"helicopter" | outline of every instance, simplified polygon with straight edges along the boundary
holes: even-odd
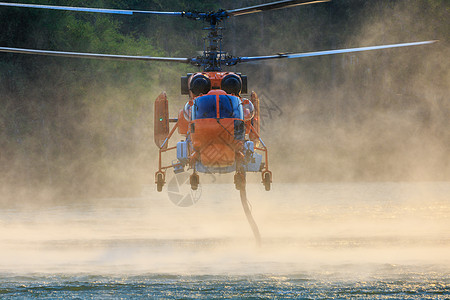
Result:
[[[94,8],[0,2],[0,6],[39,9],[59,10],[77,12],[129,15],[157,15],[181,17],[196,21],[206,22],[208,34],[205,40],[205,47],[201,55],[189,58],[138,56],[72,52],[0,47],[0,52],[81,58],[136,61],[166,62],[187,64],[201,68],[201,72],[189,73],[181,78],[181,94],[189,96],[185,106],[179,110],[177,118],[169,118],[167,93],[162,92],[154,102],[154,141],[159,150],[158,169],[155,174],[155,182],[158,192],[161,192],[166,182],[166,171],[172,168],[175,174],[188,170],[192,170],[189,181],[192,190],[197,190],[199,185],[199,173],[234,173],[234,183],[237,190],[245,191],[246,177],[247,172],[261,173],[261,180],[267,192],[271,189],[272,173],[269,169],[269,160],[268,149],[260,135],[261,122],[260,103],[258,96],[253,90],[250,94],[250,100],[242,96],[248,93],[247,76],[237,72],[229,72],[222,69],[242,63],[269,60],[300,58],[424,45],[435,43],[435,40],[352,48],[300,53],[280,53],[271,55],[242,57],[229,55],[222,47],[223,34],[219,24],[229,18],[268,11],[327,2],[332,0],[283,0],[252,6],[227,10],[223,9],[211,12],[177,12]],[[163,165],[162,155],[169,151],[176,151],[176,158],[171,164]],[[177,142],[176,146],[169,147],[169,143],[176,130],[184,139]],[[175,125],[170,128],[170,122]]]

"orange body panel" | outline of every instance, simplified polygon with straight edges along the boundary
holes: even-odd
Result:
[[[178,133],[182,135],[186,135],[188,130],[189,125],[189,121],[185,119],[184,115],[184,111],[185,110],[181,109],[178,115]]]
[[[156,144],[160,149],[166,138],[169,133],[169,121],[168,102],[166,93],[162,92],[157,98],[154,105],[154,140]],[[163,148],[167,148],[167,143],[166,143]]]
[[[232,165],[235,160],[235,153],[240,150],[242,146],[242,142],[234,140],[234,119],[210,119],[204,119],[194,120],[191,124],[191,137],[194,150],[200,154],[200,160],[204,166],[208,166],[223,167]]]

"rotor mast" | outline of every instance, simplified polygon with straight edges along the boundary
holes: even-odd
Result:
[[[210,21],[210,27],[204,28],[205,30],[209,30],[209,34],[205,39],[205,48],[203,52],[203,56],[205,59],[205,65],[203,65],[204,71],[221,71],[221,57],[225,54],[222,50],[222,41],[223,37],[222,33],[223,27],[219,27],[220,19],[218,19],[213,15]]]
[[[222,71],[222,64],[228,65],[234,57],[226,56],[226,51],[223,51],[222,44],[223,37],[222,32],[224,28],[219,26],[221,21],[229,17],[226,11],[220,10],[221,11],[206,13],[184,13],[183,16],[191,19],[202,20],[208,23],[208,27],[202,29],[209,31],[208,35],[204,38],[205,42],[203,53],[203,55],[192,59],[191,63],[203,68],[204,71]]]

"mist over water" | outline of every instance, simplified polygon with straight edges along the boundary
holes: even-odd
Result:
[[[347,296],[357,284],[370,290],[394,282],[393,295],[415,285],[423,290],[415,295],[436,297],[450,294],[450,224],[449,183],[311,183],[307,184],[275,184],[272,192],[264,192],[262,186],[251,184],[248,189],[248,196],[253,208],[253,213],[262,235],[262,246],[257,248],[241,207],[238,194],[230,184],[203,184],[201,201],[189,208],[177,207],[170,201],[166,192],[158,193],[151,187],[143,189],[142,198],[99,199],[57,206],[51,205],[33,209],[4,208],[0,215],[0,281],[3,295],[31,295],[29,291],[21,291],[17,286],[60,286],[62,290],[58,295],[94,295],[93,288],[102,295],[98,286],[113,285],[117,296],[140,284],[144,291],[156,296],[172,291],[174,295],[197,298],[225,295],[227,284],[235,286],[234,297],[245,297],[245,289],[267,289],[268,297],[276,295],[281,289],[291,296],[316,293],[334,293],[336,286],[349,290]],[[196,296],[184,289],[196,288],[200,291],[206,287],[214,289],[214,293],[206,291]],[[83,283],[87,288],[71,294],[70,286],[79,286]],[[156,284],[166,285],[164,289],[154,289]],[[41,295],[50,295],[40,290]]]

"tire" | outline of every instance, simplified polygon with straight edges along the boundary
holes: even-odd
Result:
[[[267,191],[270,191],[271,187],[271,174],[269,173],[265,173],[264,176],[263,183],[265,187],[266,192]]]
[[[157,174],[157,190],[158,192],[162,192],[162,187],[163,189],[164,183],[163,174]]]
[[[199,181],[199,176],[196,174],[192,174],[190,177],[190,179],[191,189],[195,191],[196,190],[198,189]]]

